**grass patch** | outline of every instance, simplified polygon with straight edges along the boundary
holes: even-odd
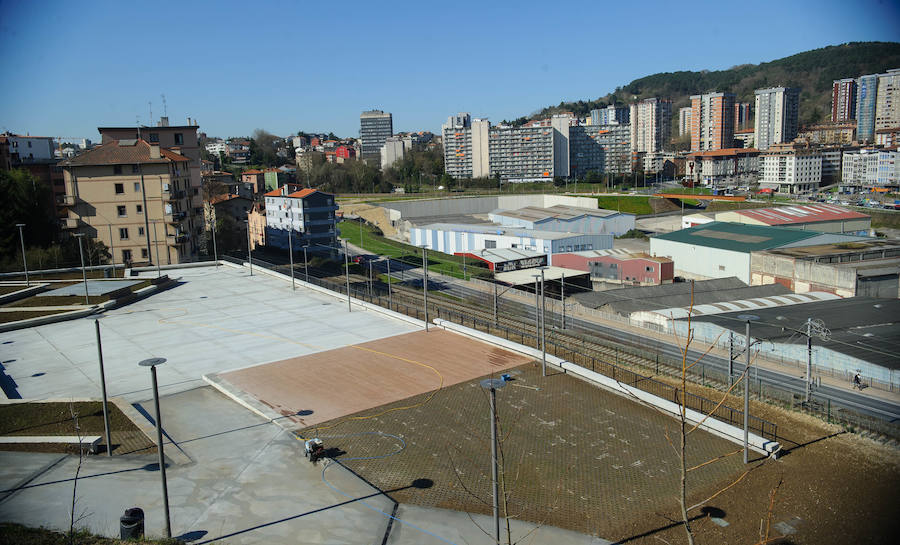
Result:
[[[599,207],[610,210],[617,210],[621,212],[639,215],[647,215],[655,213],[649,203],[650,196],[598,196],[597,199]]]
[[[9,323],[34,318],[59,314],[70,311],[64,310],[62,311],[32,311],[10,312],[4,312],[0,313],[0,323]]]
[[[422,252],[420,248],[384,237],[377,228],[369,224],[355,221],[343,220],[338,225],[343,238],[355,245],[375,254],[389,257],[415,267],[422,267]],[[432,251],[428,253],[428,261],[429,271],[459,278],[464,278],[463,257]],[[476,276],[490,277],[490,271],[479,262],[466,257],[465,277]]]
[[[32,528],[13,523],[0,523],[0,542],[21,545],[68,545],[72,543],[77,545],[175,545],[180,542],[174,538],[168,539],[155,539],[123,540],[98,536],[83,530],[77,530],[71,538],[65,533],[43,528]]]
[[[86,402],[27,402],[4,405],[0,405],[0,435],[9,436],[75,436],[74,423],[70,413],[70,405],[74,405],[82,435],[105,435],[101,401],[88,401]],[[117,443],[126,443],[128,452],[154,446],[133,423],[115,404],[109,403],[110,428],[116,453]],[[2,450],[19,450],[49,452],[77,452],[77,447],[50,444],[30,445],[2,445]]]
[[[24,285],[20,286],[0,286],[0,295],[4,295],[25,289],[27,286]]]

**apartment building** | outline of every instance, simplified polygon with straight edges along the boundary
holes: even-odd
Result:
[[[897,150],[879,149],[864,149],[856,151],[843,153],[841,188],[851,188],[898,187],[900,183],[900,154]]]
[[[716,92],[691,96],[692,105],[691,120],[691,151],[706,151],[733,147],[734,129],[734,104],[735,98],[733,94]]]
[[[583,179],[591,171],[598,173],[614,173],[618,174],[631,172],[631,147],[630,140],[631,130],[629,124],[611,125],[601,126],[593,125],[576,125],[569,128],[570,175]]]
[[[860,142],[872,142],[874,138],[876,107],[878,83],[878,74],[860,76],[857,80],[857,98],[856,105],[857,127],[857,136]]]
[[[667,146],[671,131],[671,108],[672,104],[670,100],[657,98],[649,98],[630,105],[631,148],[632,152],[645,153],[655,153],[663,151]]]
[[[686,170],[689,178],[693,183],[714,187],[745,185],[749,185],[760,171],[760,151],[756,149],[734,148],[724,149],[690,153],[687,157]]]
[[[304,189],[290,193],[287,186],[265,193],[265,210],[266,224],[265,235],[266,245],[288,249],[290,244],[298,251],[304,246],[308,246],[314,251],[329,251],[337,246],[338,233],[335,213],[338,208],[333,195],[313,189]],[[290,234],[292,241],[287,240]]]
[[[848,145],[856,141],[857,129],[856,123],[851,120],[851,122],[839,123],[825,123],[816,125],[806,126],[798,135],[799,138],[806,140],[810,143],[825,145]]]
[[[404,143],[402,137],[390,137],[385,142],[380,151],[381,162],[380,163],[382,169],[386,169],[395,163],[395,162],[404,158],[405,152]]]
[[[755,91],[755,108],[756,114],[754,126],[755,130],[755,143],[757,149],[765,150],[775,144],[791,142],[797,137],[799,126],[799,89],[782,87],[759,89]]]
[[[360,127],[361,155],[363,160],[380,161],[380,150],[387,139],[393,135],[392,114],[379,110],[364,111],[360,116]]]
[[[117,262],[175,264],[193,261],[197,256],[197,230],[202,230],[202,208],[194,208],[188,195],[192,191],[191,159],[154,143],[133,139],[113,140],[107,138],[105,144],[59,164],[63,168],[66,193],[63,203],[67,214],[62,227],[69,233],[81,233],[107,244]]]
[[[771,145],[762,155],[761,167],[760,188],[777,190],[777,192],[794,194],[817,190],[822,180],[822,155],[820,151],[799,144],[789,143]]]
[[[604,108],[595,109],[590,111],[590,125],[605,125],[626,124],[630,123],[631,115],[629,106],[620,106],[610,105]]]
[[[692,107],[684,107],[679,109],[679,136],[691,135],[691,119]]]
[[[583,177],[588,171],[605,172],[630,172],[630,128],[628,124],[608,125],[583,125],[570,115],[562,114],[516,127],[507,125],[491,126],[487,119],[472,119],[468,114],[462,113],[451,117],[442,126],[446,172],[457,178],[488,177],[497,175],[505,180],[515,182],[574,176]]]
[[[736,130],[734,134],[734,147],[753,148],[755,145],[755,132],[753,128]]]
[[[856,119],[857,83],[852,77],[833,81],[831,123],[843,124]]]
[[[750,126],[751,120],[751,107],[749,103],[735,103],[734,109],[735,113],[735,119],[734,123],[735,131],[745,129]]]
[[[875,121],[874,127],[876,132],[880,129],[892,129],[900,127],[900,69],[893,69],[884,74],[879,74],[876,100]]]

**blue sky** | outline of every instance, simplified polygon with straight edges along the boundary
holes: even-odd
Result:
[[[411,2],[203,1],[108,2],[0,1],[0,46],[4,83],[0,88],[0,129],[36,135],[97,138],[96,126],[148,123],[150,106],[156,119],[164,112],[160,95],[165,94],[171,122],[184,123],[189,116],[198,120],[202,131],[219,136],[248,135],[258,127],[283,136],[301,129],[356,136],[360,111],[375,108],[393,112],[395,131],[438,129],[447,116],[461,110],[496,121],[517,117],[564,100],[593,99],[642,76],[659,72],[726,68],[739,64],[764,62],[814,48],[854,41],[900,41],[900,4],[892,0],[711,2],[500,1]]]

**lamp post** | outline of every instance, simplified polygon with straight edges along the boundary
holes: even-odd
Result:
[[[253,276],[252,261],[252,256],[251,241],[250,232],[249,219],[243,220],[247,227],[248,254],[249,272],[250,276]]]
[[[95,319],[95,327],[99,362],[103,405],[103,411],[105,435],[107,447],[107,456],[111,458],[111,449],[112,447],[110,429],[108,410],[107,395],[103,357],[100,331],[99,320]]]
[[[85,304],[88,305],[89,304],[88,291],[88,287],[86,275],[86,271],[84,261],[82,242],[82,238],[84,237],[84,233],[77,233],[72,236],[77,238],[79,246],[79,251],[82,271],[83,277],[83,281],[85,292]]]
[[[150,367],[151,371],[152,383],[154,398],[155,413],[157,434],[158,458],[161,477],[164,506],[166,531],[166,537],[171,539],[171,529],[167,488],[166,469],[164,457],[164,447],[162,437],[162,429],[157,380],[156,366],[166,362],[166,358],[151,358],[139,361],[139,366]]]
[[[218,265],[217,250],[216,236],[217,220],[215,212],[215,208],[216,207],[212,206],[211,214],[212,218],[212,238],[214,253],[214,258],[215,268],[217,269]]]
[[[494,536],[496,543],[500,543],[499,499],[498,478],[497,435],[496,390],[505,386],[505,381],[500,379],[485,379],[480,382],[482,387],[489,390],[490,394],[491,441],[491,467],[493,502]]]
[[[348,258],[349,251],[348,244],[347,240],[344,240],[345,267],[346,277],[347,298],[348,304],[348,312],[352,312],[351,298],[350,291],[349,266],[349,256]]]
[[[562,310],[561,314],[561,329],[566,330],[566,314],[565,291],[565,276],[562,272],[560,285],[561,289],[561,293],[560,298]]]
[[[309,283],[308,260],[307,250],[308,248],[308,240],[306,245],[303,246],[304,260],[304,266],[305,280],[307,284]]]
[[[540,315],[541,337],[542,363],[542,376],[546,376],[546,339],[545,316],[546,299],[545,296],[545,267],[540,268],[541,274],[541,282],[540,286],[541,290],[541,304]]]
[[[159,220],[152,220],[153,226],[153,236],[154,246],[156,257],[155,262],[156,260],[156,266],[158,274],[158,277],[161,277],[161,273],[159,255],[159,247],[157,237],[157,231],[156,226]]]
[[[746,360],[743,381],[744,379],[743,436],[743,464],[749,463],[749,386],[750,378],[749,373],[751,360],[750,351],[751,344],[750,329],[751,321],[758,320],[758,316],[750,314],[742,314],[737,316],[737,318],[746,321],[746,339],[745,344]]]
[[[294,267],[293,255],[292,242],[293,235],[292,228],[289,227],[288,233],[289,247],[290,270],[292,290],[295,290]],[[305,247],[304,249],[304,255],[305,253]]]
[[[386,265],[387,269],[387,278],[389,297],[389,309],[393,310],[392,305],[392,282],[390,264],[390,259],[388,256]]]
[[[427,299],[428,272],[427,265],[428,267],[427,256],[427,246],[423,244],[422,249],[423,257],[422,261],[423,267],[423,296],[424,304],[425,326],[425,330],[427,333],[429,329]]]
[[[23,262],[24,271],[26,282],[26,286],[30,288],[30,283],[27,266],[27,262],[26,258],[24,240],[23,229],[26,224],[22,223],[15,224],[19,231]]]

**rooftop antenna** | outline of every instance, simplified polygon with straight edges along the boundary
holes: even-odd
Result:
[[[167,114],[167,109],[166,98],[164,94],[161,94],[162,102],[164,110],[164,117],[168,117]]]
[[[152,108],[152,101],[148,101],[149,111],[149,116],[150,122],[151,124],[153,119]]]

